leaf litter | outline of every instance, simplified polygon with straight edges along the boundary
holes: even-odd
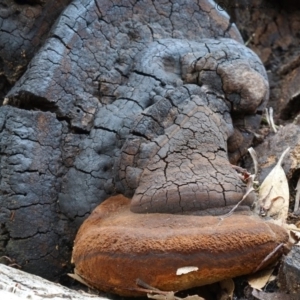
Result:
[[[291,225],[287,224],[290,197],[288,181],[285,173],[282,167],[282,163],[290,148],[288,147],[282,154],[276,165],[267,176],[259,188],[258,195],[258,199],[255,205],[254,211],[269,222],[271,222],[283,227],[288,232],[290,237],[289,242],[291,244],[299,243],[300,239],[300,229],[294,224]],[[266,286],[272,280],[276,279],[276,277],[272,275],[274,269],[265,270],[259,271],[249,277],[248,280],[249,285],[253,288],[252,295],[257,299],[262,299],[266,300],[271,299],[287,299],[286,294],[280,293],[273,293],[269,294],[262,291],[262,288]],[[270,253],[258,267],[257,270],[260,268],[264,261],[268,260],[268,257],[274,254],[286,245],[280,244]],[[300,178],[297,185],[297,193],[295,201],[295,209],[299,206],[300,190]],[[257,165],[257,156],[254,149],[249,151],[256,167]],[[255,174],[257,171],[257,166],[255,169]]]
[[[289,198],[290,198],[288,182],[284,171],[282,167],[282,163],[285,156],[289,151],[291,149],[288,147],[282,154],[280,158],[275,166],[265,179],[261,185],[259,189],[257,205],[256,212],[263,217],[267,217],[271,218],[279,225],[283,226],[286,222],[288,214],[289,204]]]
[[[205,299],[197,295],[188,296],[184,298],[179,297],[175,295],[177,291],[171,291],[165,292],[167,291],[162,291],[156,288],[149,285],[140,279],[137,279],[136,282],[137,286],[141,287],[141,291],[147,292],[147,296],[149,299],[164,300],[205,300]]]

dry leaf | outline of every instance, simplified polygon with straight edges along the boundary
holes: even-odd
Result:
[[[162,291],[151,286],[144,282],[140,279],[137,279],[136,283],[138,284],[136,285],[143,287],[143,291],[149,291],[147,292],[147,296],[149,299],[162,300],[205,300],[205,299],[197,295],[194,295],[183,298],[176,296],[175,295],[176,292],[172,291],[166,292],[167,291]],[[186,268],[195,268],[199,269],[196,267],[185,267],[183,268],[179,268],[178,270]]]
[[[205,299],[197,295],[191,295],[193,296],[188,296],[185,298],[180,298],[183,300],[205,300]]]
[[[278,220],[280,224],[285,224],[287,219],[289,204],[289,188],[287,179],[284,171],[281,165],[284,157],[290,148],[287,148],[283,153],[280,158],[278,162],[262,183],[259,190],[259,195],[257,205],[257,211],[261,216],[265,216],[273,218],[274,220]]]
[[[177,269],[176,274],[176,275],[180,275],[187,274],[191,272],[197,271],[200,268],[192,266],[186,266],[188,267],[184,267]]]
[[[74,274],[70,273],[66,274],[70,277],[76,280],[86,286],[90,288],[95,289],[90,285],[77,273],[76,268],[74,270]]]
[[[289,242],[292,244],[298,244],[300,240],[300,229],[294,224],[289,224],[284,227],[288,230],[289,236]]]
[[[149,299],[164,300],[176,300],[177,297],[175,297],[174,292],[169,292],[166,294],[157,294],[151,295],[153,294],[147,294],[147,296]]]
[[[235,287],[235,285],[232,279],[227,279],[220,282],[219,282],[222,292],[222,294],[219,300],[232,300],[233,298],[233,294]]]
[[[284,293],[266,293],[262,291],[260,291],[253,289],[252,294],[256,299],[265,300],[291,300],[290,295],[288,295]]]
[[[273,281],[270,279],[273,279],[272,274],[274,269],[269,269],[265,270],[259,271],[252,275],[248,277],[248,282],[251,287],[258,290],[261,290],[268,282]]]

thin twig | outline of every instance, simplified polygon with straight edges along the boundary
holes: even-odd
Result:
[[[11,263],[7,265],[10,267],[16,267],[20,269],[22,269],[22,267],[14,261],[14,260],[7,256],[1,256],[0,259],[4,258],[10,262]]]
[[[233,213],[238,207],[247,197],[253,190],[254,192],[254,188],[252,186],[245,194],[241,200],[233,207],[229,213],[225,214],[224,218],[225,217],[228,217],[233,214]]]
[[[254,191],[253,185],[254,181],[254,175],[250,175],[247,180],[246,192],[242,199],[226,214],[222,216],[221,217],[222,221],[225,218],[229,217],[237,208],[247,197],[252,191]]]
[[[142,280],[138,278],[136,280],[136,285],[139,286],[138,288],[136,288],[137,291],[141,291],[147,293],[147,297],[153,299],[159,299],[159,298],[155,296],[160,295],[166,296],[165,297],[165,299],[168,300],[170,297],[170,299],[181,300],[181,298],[175,296],[175,293],[177,293],[177,291],[162,291],[154,287],[153,287],[146,283]],[[157,294],[152,296],[151,294]]]
[[[251,173],[250,173],[245,169],[239,166],[233,165],[231,163],[231,167],[238,172],[238,176],[240,177],[243,182],[248,182],[251,175]]]
[[[271,106],[268,110],[267,108],[265,109],[266,115],[266,119],[269,125],[274,132],[275,134],[277,131],[276,126],[274,122],[273,115],[273,109]]]
[[[296,188],[297,192],[296,193],[295,199],[294,214],[297,210],[298,212],[299,207],[300,195],[300,177],[299,177]]]
[[[149,297],[150,299],[149,294],[163,295],[165,296],[169,294],[171,292],[166,292],[158,290],[155,290],[143,288],[136,287],[138,288],[135,288],[135,291],[138,291],[146,293],[148,295],[148,299]]]
[[[242,174],[247,173],[249,172],[246,170],[246,169],[236,165],[231,164],[231,167],[237,171]]]
[[[142,280],[138,278],[136,280],[136,285],[145,289],[158,292],[161,292],[160,290],[154,287],[153,287],[146,283]],[[165,293],[167,292],[162,292],[164,293]]]
[[[290,148],[289,146],[281,155],[277,163],[277,165],[282,165],[282,162],[286,154],[289,152]]]
[[[284,243],[279,244],[271,253],[270,253],[265,257],[259,265],[254,271],[253,273],[257,272],[263,265],[266,262],[273,256],[275,255],[273,254],[276,254],[278,250],[284,246]]]
[[[247,45],[252,41],[255,36],[255,33],[253,33],[250,37],[245,43],[245,46],[249,46]]]
[[[265,108],[266,119],[269,126],[271,126],[270,118],[269,113],[269,112],[268,108]]]
[[[271,106],[269,109],[269,117],[270,121],[271,125],[270,123],[272,130],[273,128],[274,133],[278,132],[277,131],[274,121],[273,116],[273,109]]]
[[[255,150],[251,147],[247,149],[249,150],[248,151],[252,159],[254,166],[254,179],[257,176],[258,172],[258,163],[257,154]]]

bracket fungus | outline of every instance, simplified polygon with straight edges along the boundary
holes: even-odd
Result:
[[[95,126],[119,137],[120,145],[111,164],[115,194],[123,194],[109,198],[97,207],[79,230],[74,244],[73,257],[77,274],[90,285],[102,290],[126,296],[144,295],[135,282],[138,278],[155,288],[163,290],[181,290],[253,272],[273,262],[281,255],[280,250],[264,261],[272,251],[288,240],[285,230],[273,224],[265,223],[249,212],[255,198],[253,191],[248,195],[235,213],[225,218],[220,217],[229,212],[239,203],[246,193],[246,185],[231,166],[247,151],[269,97],[268,81],[265,69],[257,55],[243,45],[238,32],[232,25],[224,27],[224,34],[215,36],[209,29],[200,39],[197,35],[189,36],[179,25],[172,36],[159,34],[153,35],[153,39],[138,45],[136,54],[130,58],[130,71],[113,90],[115,101],[100,109],[95,120]],[[204,13],[217,28],[226,24],[228,16],[215,10],[213,1],[201,1],[200,14],[193,14],[194,22],[201,22]],[[155,20],[140,18],[134,35],[142,39],[143,23],[148,28],[161,18],[161,14],[156,11],[160,15]],[[194,12],[196,1],[186,0],[181,7]],[[177,269],[193,267],[189,273],[177,275]],[[174,5],[167,1],[159,9],[165,9]],[[100,148],[99,153],[104,153],[106,149],[103,141]],[[223,38],[230,27],[230,35]],[[125,115],[129,109],[131,115]]]
[[[84,279],[88,284],[101,290],[125,296],[139,296],[144,295],[136,283],[137,279],[141,279],[149,285],[164,291],[178,291],[254,272],[258,267],[263,268],[275,261],[283,253],[279,251],[262,264],[264,260],[279,244],[287,242],[287,235],[284,229],[271,223],[263,222],[259,217],[240,214],[235,214],[225,219],[215,216],[203,216],[164,214],[157,213],[151,214],[137,214],[130,211],[130,199],[121,195],[110,198],[97,207],[81,227],[76,237],[72,258],[76,268],[76,273]],[[177,274],[179,268],[194,266],[190,272]]]

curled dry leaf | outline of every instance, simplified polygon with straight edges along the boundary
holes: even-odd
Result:
[[[262,216],[270,217],[276,221],[281,225],[285,224],[287,219],[289,204],[289,188],[287,179],[284,171],[281,165],[284,157],[286,155],[290,148],[287,148],[282,154],[277,164],[268,175],[260,186],[258,199],[256,209],[258,214]]]
[[[290,224],[286,226],[287,231],[288,229],[289,235],[289,242],[292,244],[300,245],[300,229],[294,224]]]
[[[187,274],[191,272],[197,271],[200,268],[192,266],[186,266],[188,267],[184,267],[177,269],[176,274],[176,275],[180,275]]]
[[[183,300],[205,300],[205,299],[197,295],[191,295],[193,296],[188,296],[184,298],[180,298]]]
[[[219,283],[222,291],[222,294],[219,300],[232,300],[233,298],[233,294],[235,287],[234,281],[231,279],[228,279],[224,280]]]
[[[251,287],[255,289],[260,290],[268,283],[276,278],[277,277],[272,277],[272,274],[274,269],[265,269],[267,270],[263,270],[256,272],[256,273],[249,276],[248,278],[248,282]]]

